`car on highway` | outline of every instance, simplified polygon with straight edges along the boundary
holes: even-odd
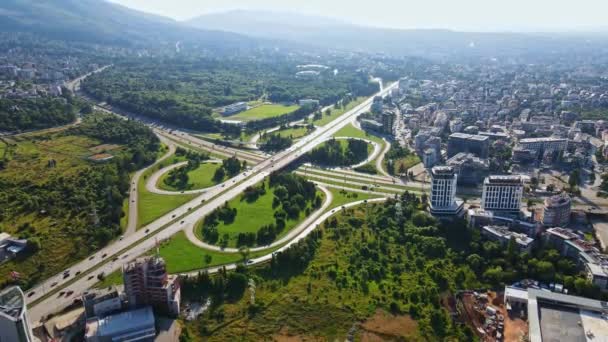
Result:
[[[107,253],[105,253],[100,257],[105,258],[107,255]]]
[[[30,297],[34,295],[35,293],[35,291],[32,291],[28,293],[27,297]]]
[[[67,297],[71,296],[74,292],[73,290],[68,290],[65,295]]]
[[[59,283],[57,282],[53,282],[51,285],[51,287],[53,287],[57,285]]]
[[[150,229],[147,229],[146,228],[145,233],[149,233]]]

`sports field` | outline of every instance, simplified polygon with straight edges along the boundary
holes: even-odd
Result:
[[[287,106],[279,104],[265,104],[260,106],[259,106],[225,118],[232,120],[249,121],[258,120],[275,117],[290,113],[298,109],[300,107],[296,105]]]

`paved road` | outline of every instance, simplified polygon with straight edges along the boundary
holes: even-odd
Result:
[[[127,226],[124,234],[125,236],[132,235],[137,230],[138,220],[138,200],[139,202],[138,189],[139,180],[142,174],[152,167],[161,162],[165,160],[175,153],[176,148],[175,144],[159,135],[159,139],[168,147],[168,151],[160,158],[153,164],[143,169],[136,171],[131,180],[131,190],[129,194],[128,217]]]
[[[341,185],[331,184],[325,183],[320,181],[310,180],[312,182],[317,185],[333,189],[342,190],[350,192],[366,194],[370,195],[383,196],[392,198],[396,195],[400,195],[397,193],[389,192],[385,191],[373,190],[364,190],[360,188]],[[416,194],[416,191],[409,191]]]
[[[392,179],[398,179],[395,177],[393,177],[384,169],[383,164],[384,158],[386,154],[390,149],[391,145],[385,138],[382,138],[385,143],[384,148],[380,155],[376,160],[375,162],[376,168],[379,173]]]
[[[186,227],[194,224],[207,214],[243,192],[247,187],[255,185],[276,170],[283,168],[297,159],[303,154],[310,151],[322,141],[332,136],[344,126],[363,112],[369,110],[373,97],[370,98],[338,118],[300,140],[288,149],[280,152],[252,167],[250,171],[240,174],[225,182],[216,189],[206,192],[121,240],[116,241],[97,252],[88,258],[70,267],[71,274],[64,279],[63,272],[48,279],[32,289],[25,295],[28,303],[37,301],[36,305],[30,305],[31,320],[35,322],[43,316],[60,308],[70,303],[74,299],[63,296],[58,298],[55,293],[62,289],[66,288],[79,294],[95,283],[94,276],[100,272],[94,269],[100,265],[104,272],[108,273],[121,267],[123,263],[130,261],[154,247],[156,239],[168,238]],[[81,278],[76,279],[72,284],[66,285],[78,271],[82,272]],[[397,83],[384,89],[379,95],[386,95]],[[105,263],[101,260],[117,258],[115,262]],[[127,255],[117,254],[124,250],[128,250]],[[48,298],[40,298],[49,293]]]
[[[389,192],[395,193],[399,192],[400,193],[405,191],[407,189],[400,189],[396,187],[391,187],[374,184],[370,182],[360,181],[344,178],[334,178],[325,176],[321,176],[310,174],[310,173],[306,175],[303,171],[295,171],[296,174],[303,176],[312,181],[328,182],[326,184],[334,184],[347,186],[348,185],[353,185],[359,187],[359,188],[366,187],[369,189],[382,190]]]
[[[323,213],[328,209],[333,199],[332,193],[324,186],[319,186],[318,188],[325,193],[325,200],[321,207],[310,215],[301,223],[290,231],[286,235],[266,246],[262,246],[250,248],[251,252],[261,251],[273,248],[281,245],[297,236],[310,225]],[[238,248],[224,248],[206,243],[197,238],[195,234],[196,224],[184,228],[186,235],[192,243],[202,248],[210,250],[234,253],[240,252]]]
[[[180,191],[171,191],[160,189],[158,188],[158,184],[162,175],[174,169],[187,165],[189,161],[185,161],[170,165],[155,172],[147,179],[145,186],[147,191],[153,193],[163,195],[172,195],[195,194],[205,192],[220,185],[199,189],[188,190]],[[223,160],[214,159],[211,159],[200,162],[203,163],[210,163],[221,164]]]
[[[392,180],[392,179],[382,176],[353,172],[345,172],[349,170],[333,170],[321,169],[312,167],[301,166],[297,170],[309,175],[314,176],[319,175],[324,176],[328,176],[335,179],[340,180],[347,178],[349,179],[353,179],[369,183],[391,184],[398,185],[404,185],[404,183],[399,179]]]
[[[214,154],[229,158],[234,156],[251,164],[255,164],[266,159],[267,156],[256,153],[241,150],[230,147],[214,144],[205,140],[193,136],[185,132],[174,130],[169,130],[157,128],[155,130],[157,133],[186,146],[202,149]]]

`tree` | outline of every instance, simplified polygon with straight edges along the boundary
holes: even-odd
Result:
[[[250,255],[250,250],[249,248],[245,246],[241,246],[239,249],[239,253],[240,253],[243,259],[243,262],[246,263],[248,259],[249,253]]]
[[[209,254],[205,254],[203,260],[203,261],[205,265],[209,265],[212,261],[212,256]]]

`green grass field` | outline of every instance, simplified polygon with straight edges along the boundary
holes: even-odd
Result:
[[[213,163],[204,163],[203,161],[197,169],[189,171],[188,174],[189,181],[187,187],[183,189],[179,189],[166,183],[166,179],[169,173],[169,172],[162,175],[157,185],[161,189],[171,191],[191,190],[208,188],[217,184],[217,183],[213,181],[213,177],[217,169],[221,167],[221,164]]]
[[[276,135],[284,137],[289,137],[295,140],[300,138],[308,134],[309,132],[306,127],[293,127],[287,129],[281,130],[266,134],[264,137],[260,138],[259,142],[264,142],[268,140],[272,135]]]
[[[395,161],[395,172],[398,173],[400,169],[404,169],[407,170],[421,162],[420,158],[415,154],[413,153],[403,158],[400,158]],[[383,165],[386,170],[387,161],[385,160],[383,164]]]
[[[384,141],[379,137],[368,133],[362,130],[357,128],[352,124],[348,124],[342,128],[332,136],[337,137],[351,137],[365,139],[375,142],[382,145]]]
[[[266,104],[259,106],[225,118],[230,120],[251,121],[275,117],[290,113],[298,109],[300,107],[296,105],[288,106],[278,104]]]
[[[329,190],[332,194],[333,198],[328,210],[334,209],[343,205],[349,203],[362,200],[368,200],[374,198],[379,198],[383,196],[380,196],[371,194],[359,193],[351,192],[343,190],[333,189],[330,188]]]
[[[172,195],[163,195],[151,193],[146,190],[145,183],[147,179],[151,174],[164,167],[184,160],[183,158],[175,157],[171,157],[166,160],[157,164],[148,170],[140,177],[138,185],[139,198],[138,205],[138,218],[137,227],[140,228],[157,219],[163,215],[180,206],[197,196],[194,194]]]
[[[353,108],[367,99],[367,97],[358,97],[345,106],[339,109],[331,109],[331,115],[322,114],[322,118],[318,120],[314,120],[313,123],[317,126],[322,126],[332,121]]]
[[[272,206],[274,195],[272,190],[267,188],[266,194],[260,197],[254,202],[249,202],[242,200],[240,196],[229,201],[229,206],[237,209],[237,214],[235,220],[229,224],[224,224],[221,220],[217,227],[220,237],[227,233],[229,237],[228,247],[236,247],[237,237],[239,233],[246,233],[251,232],[256,233],[261,227],[275,222],[274,214],[275,210]],[[303,211],[299,218],[294,220],[287,220],[285,227],[277,237],[278,239],[285,235],[299,223],[304,217]],[[202,220],[197,227],[195,232],[198,238],[202,240]]]

